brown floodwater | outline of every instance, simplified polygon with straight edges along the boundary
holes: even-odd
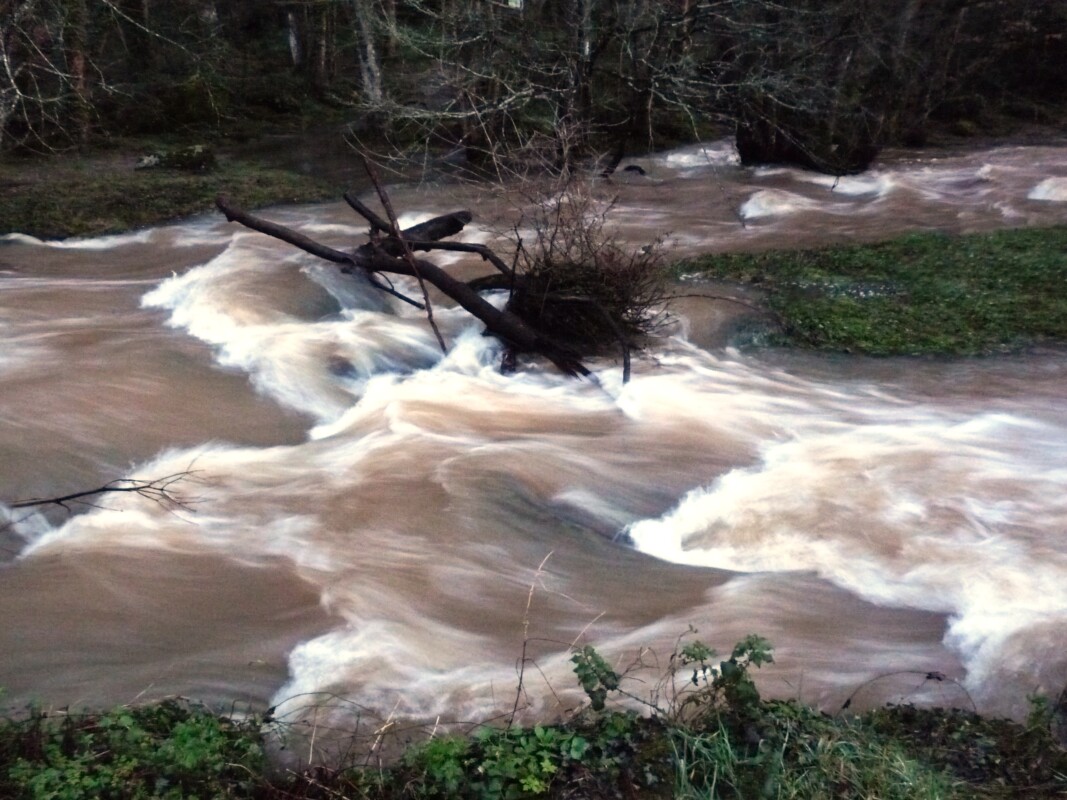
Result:
[[[208,217],[122,236],[48,244],[13,235],[0,243],[0,499],[54,496],[126,476],[150,478],[189,473],[172,487],[180,507],[129,494],[100,496],[92,505],[35,513],[2,509],[11,521],[0,533],[0,680],[6,704],[102,705],[183,693],[213,703],[279,704],[294,717],[330,697],[341,715],[360,705],[409,717],[479,719],[513,705],[522,646],[537,663],[523,675],[531,712],[552,715],[574,701],[570,646],[592,642],[618,665],[645,664],[637,693],[660,675],[674,643],[692,627],[721,651],[751,632],[772,640],[778,664],[760,671],[765,690],[837,709],[845,699],[978,704],[983,710],[1019,715],[1035,687],[1057,692],[1067,680],[1067,539],[1067,359],[1062,349],[970,360],[873,359],[737,348],[749,320],[745,306],[692,296],[677,302],[675,325],[636,363],[630,384],[612,359],[594,362],[598,383],[569,380],[534,362],[508,378],[498,374],[499,347],[459,310],[439,306],[435,315],[450,348],[443,357],[420,315],[267,238]],[[790,169],[743,169],[725,142],[635,160],[647,174],[621,173],[588,189],[618,235],[637,245],[663,236],[674,254],[877,239],[907,230],[969,231],[1067,222],[1067,144],[888,155],[873,171],[838,181]],[[493,242],[529,198],[444,184],[395,187],[392,198],[407,222],[463,206],[476,213],[467,239]],[[275,208],[269,216],[337,246],[357,240],[361,229],[345,205]],[[726,289],[686,280],[681,293],[721,295]],[[438,260],[465,275],[480,266],[451,254]]]

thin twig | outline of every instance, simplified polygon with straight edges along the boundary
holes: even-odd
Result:
[[[515,699],[512,711],[508,721],[508,729],[512,726],[520,704],[520,700],[524,692],[524,673],[527,660],[527,651],[529,640],[530,611],[535,590],[544,572],[545,566],[555,551],[550,551],[543,559],[536,571],[530,585],[523,617],[523,640],[521,658],[519,664],[518,682]]]
[[[404,295],[390,286],[383,283],[378,280],[378,274],[368,272],[367,275],[372,286],[421,310],[425,310],[426,306]],[[346,271],[342,268],[342,272]]]
[[[956,686],[964,695],[970,704],[973,711],[977,714],[977,707],[973,698],[965,686],[957,680],[949,677],[940,672],[934,671],[912,670],[898,670],[875,676],[859,685],[846,699],[838,713],[847,710],[851,705],[853,700],[860,691],[878,681],[885,678],[904,675],[916,675],[924,677],[922,683],[929,681],[948,682]]]
[[[154,501],[167,508],[180,508],[189,511],[189,503],[172,493],[171,487],[180,481],[190,479],[196,472],[187,470],[151,480],[133,479],[125,478],[112,481],[98,488],[76,492],[58,497],[38,498],[16,501],[8,506],[13,509],[55,505],[70,511],[69,503],[99,507],[85,499],[108,493],[133,493]]]
[[[441,349],[442,353],[447,353],[447,347],[434,318],[432,306],[427,290],[416,260],[399,226],[398,220],[389,198],[382,185],[374,167],[368,159],[364,157],[364,166],[388,216],[391,226],[392,235],[401,245],[403,249],[403,256],[413,270],[422,292],[428,322],[436,337]]]

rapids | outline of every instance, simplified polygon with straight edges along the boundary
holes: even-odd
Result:
[[[531,713],[551,715],[572,701],[568,647],[590,641],[623,667],[640,657],[652,682],[688,626],[721,651],[750,632],[772,640],[778,663],[759,674],[764,690],[835,709],[858,689],[857,702],[977,703],[983,711],[1021,715],[1032,690],[1059,692],[1067,678],[1067,362],[1061,349],[977,360],[870,359],[736,348],[737,306],[692,297],[678,302],[676,328],[639,361],[627,386],[616,362],[593,362],[600,384],[568,379],[535,362],[509,378],[497,373],[499,348],[461,311],[439,307],[435,315],[450,348],[443,357],[418,311],[377,296],[310,257],[212,216],[122,236],[48,243],[13,234],[0,243],[0,498],[56,496],[125,476],[189,475],[173,487],[185,505],[171,509],[132,494],[103,496],[77,513],[10,511],[0,534],[0,681],[5,703],[97,706],[181,693],[218,703],[310,705],[326,695],[411,717],[482,718],[513,705],[523,641],[535,663],[523,676]],[[873,239],[916,228],[963,231],[1067,222],[1067,145],[891,154],[869,173],[835,180],[786,168],[742,169],[728,143],[714,143],[636,160],[647,174],[622,173],[595,188],[620,236],[638,245],[664,235],[674,254]],[[406,222],[465,206],[476,212],[468,237],[486,242],[513,217],[509,203],[469,188],[437,185],[393,190]],[[268,215],[339,247],[361,231],[346,206],[274,208]],[[471,272],[479,266],[449,254],[438,261]]]

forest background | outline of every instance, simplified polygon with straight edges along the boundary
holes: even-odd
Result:
[[[0,0],[0,150],[8,154],[59,150],[126,137],[148,137],[189,131],[238,141],[258,134],[262,120],[300,119],[304,125],[343,123],[357,139],[456,154],[477,165],[503,153],[536,154],[539,165],[569,166],[598,156],[608,169],[625,154],[667,146],[727,127],[735,132],[743,162],[794,162],[838,175],[863,170],[883,145],[922,145],[935,129],[966,136],[1002,133],[1026,124],[1057,125],[1067,94],[1067,0],[806,0],[785,4],[768,0],[237,0]]]

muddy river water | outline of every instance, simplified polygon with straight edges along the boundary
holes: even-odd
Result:
[[[873,359],[733,347],[737,306],[691,297],[676,304],[676,327],[636,362],[631,383],[611,358],[593,362],[600,385],[566,378],[537,362],[506,378],[498,373],[499,349],[463,312],[439,306],[436,317],[450,349],[443,356],[418,311],[374,295],[301,252],[210,216],[120,236],[48,244],[13,234],[0,242],[0,499],[54,496],[126,476],[189,475],[171,487],[184,505],[170,508],[133,494],[109,495],[72,515],[0,509],[10,522],[0,533],[0,680],[4,703],[97,706],[182,693],[211,702],[290,703],[295,710],[326,697],[412,717],[479,718],[512,705],[523,638],[537,666],[525,674],[530,712],[551,715],[572,701],[568,653],[573,642],[592,643],[620,666],[642,657],[653,676],[690,625],[721,651],[749,632],[771,639],[778,663],[760,673],[765,691],[834,708],[859,689],[858,701],[974,702],[985,711],[1021,715],[1032,690],[1060,691],[1067,676],[1067,352],[1051,349],[1018,356],[960,360]],[[966,231],[1067,222],[1067,145],[889,154],[868,174],[835,180],[790,169],[743,169],[726,142],[634,160],[647,174],[623,173],[590,189],[599,201],[616,200],[610,224],[635,245],[664,235],[674,254],[875,239],[906,230]],[[465,206],[476,214],[467,239],[489,241],[514,211],[506,200],[461,185],[395,188],[394,202],[408,222]],[[340,247],[356,240],[362,229],[346,206],[331,204],[274,209],[264,214]]]

